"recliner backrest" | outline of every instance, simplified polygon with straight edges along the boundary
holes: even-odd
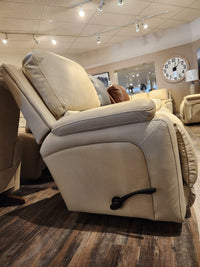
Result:
[[[40,97],[34,89],[21,70],[16,68],[15,66],[3,64],[2,67],[2,72],[4,79],[16,102],[18,106],[22,112],[24,116],[27,121],[30,128],[35,137],[38,144],[41,143],[44,138],[50,131],[52,126],[56,120],[55,118],[48,109]]]
[[[69,110],[76,111],[81,111],[93,108],[99,107],[100,103],[97,94],[93,85],[84,69],[77,63],[64,57],[51,53],[43,51],[38,50],[34,50],[27,55],[24,59],[22,63],[23,65],[22,69],[25,75],[31,83],[43,100],[52,114],[58,119],[63,116],[65,112]]]
[[[10,65],[2,65],[2,70],[5,80],[28,124],[32,132],[36,139],[37,143],[41,144],[45,137],[51,130],[53,124],[69,110],[76,110],[80,111],[101,106],[98,97],[98,96],[93,85],[85,71],[78,63],[52,53],[36,50],[28,54],[23,61],[23,72],[22,70]]]

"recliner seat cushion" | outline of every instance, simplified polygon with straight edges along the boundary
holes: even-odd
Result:
[[[84,69],[77,63],[68,59],[49,52],[42,51],[38,50],[34,50],[27,55],[24,59],[22,63],[23,67],[22,68],[24,73],[29,80],[35,88],[49,109],[52,113],[57,119],[61,117],[67,110],[79,110],[81,111],[101,106],[97,94],[93,85]]]
[[[101,106],[103,106],[111,104],[111,99],[110,101],[109,94],[107,92],[107,88],[105,88],[105,87],[102,81],[101,82],[98,78],[91,76],[93,75],[88,74],[90,79],[94,86],[98,96]]]

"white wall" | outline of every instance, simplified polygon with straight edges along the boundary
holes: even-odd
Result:
[[[1,50],[0,48],[0,65],[5,63],[6,64],[11,64],[16,66],[21,67],[22,63],[22,61],[26,55],[30,52],[30,50],[24,49],[24,51],[20,53],[17,52],[13,49],[5,50]],[[78,61],[78,57],[77,59],[76,55],[63,55],[73,60]],[[21,50],[23,50],[22,48]]]
[[[191,25],[192,40],[193,42],[199,40],[200,38],[200,16],[199,18],[192,22]]]
[[[0,52],[0,65],[4,63],[8,64],[12,64],[17,66],[20,67],[21,65],[22,59],[23,59],[25,54],[24,53],[22,54],[16,54],[15,51],[10,51],[6,53],[1,51]]]
[[[87,52],[77,55],[75,60],[79,62],[83,67],[87,69],[107,64],[124,60],[131,58],[160,51],[166,49],[181,45],[190,43],[200,38],[200,18],[199,18],[191,23],[182,25],[173,29],[165,30],[146,35],[142,37],[136,38],[117,44],[108,47]]]

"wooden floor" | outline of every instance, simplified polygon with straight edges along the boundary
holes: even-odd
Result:
[[[184,267],[196,267],[200,266],[200,245],[196,217],[200,204],[196,203],[196,208],[191,208],[191,217],[186,219],[182,226],[181,224],[162,222],[153,222],[146,220],[83,213],[71,212],[68,211],[54,183],[48,177],[44,177],[43,181],[38,184],[35,183],[23,185],[17,195],[25,196],[27,203],[21,206],[0,207],[0,267],[13,266],[13,267],[50,266],[54,267],[61,266],[89,266],[94,267],[98,266],[107,267],[117,266],[124,267],[128,266],[161,267],[171,267],[175,266]],[[197,152],[200,151],[200,126],[192,126],[187,129],[194,141]],[[200,152],[198,152],[198,159],[200,164]],[[200,196],[200,189],[197,194]]]

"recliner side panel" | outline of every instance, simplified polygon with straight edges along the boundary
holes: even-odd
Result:
[[[101,147],[101,144],[105,144],[104,152],[99,153],[99,159],[94,161],[97,170],[99,165],[103,167],[106,164],[101,164],[106,156],[107,152],[106,145],[112,150],[110,143],[123,143],[128,144],[126,150],[128,155],[134,145],[135,145],[144,156],[140,163],[135,163],[135,152],[132,152],[131,161],[125,160],[123,165],[119,165],[115,157],[115,149],[113,149],[111,161],[121,175],[121,180],[117,181],[122,188],[123,184],[124,175],[131,176],[134,181],[141,179],[147,180],[146,175],[142,175],[138,178],[137,172],[131,168],[134,164],[143,169],[145,164],[147,170],[151,187],[157,188],[157,192],[152,195],[155,220],[160,220],[180,222],[184,220],[185,212],[185,203],[179,157],[175,131],[173,125],[167,117],[163,115],[159,115],[149,122],[144,122],[98,130],[79,133],[62,136],[56,136],[51,133],[45,139],[41,148],[41,153],[45,162],[50,170],[55,180],[59,187],[67,205],[69,205],[65,198],[68,193],[62,191],[64,187],[68,187],[68,179],[72,180],[77,179],[76,184],[80,179],[79,186],[84,185],[82,178],[86,176],[84,172],[91,171],[89,166],[79,162],[84,160],[88,153],[87,147],[92,148],[93,144]],[[94,183],[102,179],[103,174],[100,171],[93,175]],[[124,216],[129,216],[131,214],[125,212],[123,207],[120,213]],[[73,165],[70,159],[72,150],[77,155],[73,157]],[[112,175],[113,170],[109,168],[106,172]],[[80,156],[79,152],[82,149],[87,151]],[[139,215],[145,218],[150,218],[149,215]],[[126,153],[124,152],[121,157],[126,159]],[[133,188],[132,192],[139,188]],[[135,213],[130,216],[138,216]],[[91,165],[93,157],[91,155]],[[81,172],[77,174],[79,168]],[[68,177],[68,170],[70,174]]]
[[[55,153],[50,155],[44,159],[52,174],[66,203],[69,210],[125,216],[145,218],[155,220],[152,195],[136,195],[125,201],[123,207],[115,211],[110,210],[111,201],[114,196],[122,196],[133,191],[151,187],[149,176],[144,156],[138,147],[132,144],[124,142],[122,143],[115,142],[109,143],[94,144],[67,149]]]

